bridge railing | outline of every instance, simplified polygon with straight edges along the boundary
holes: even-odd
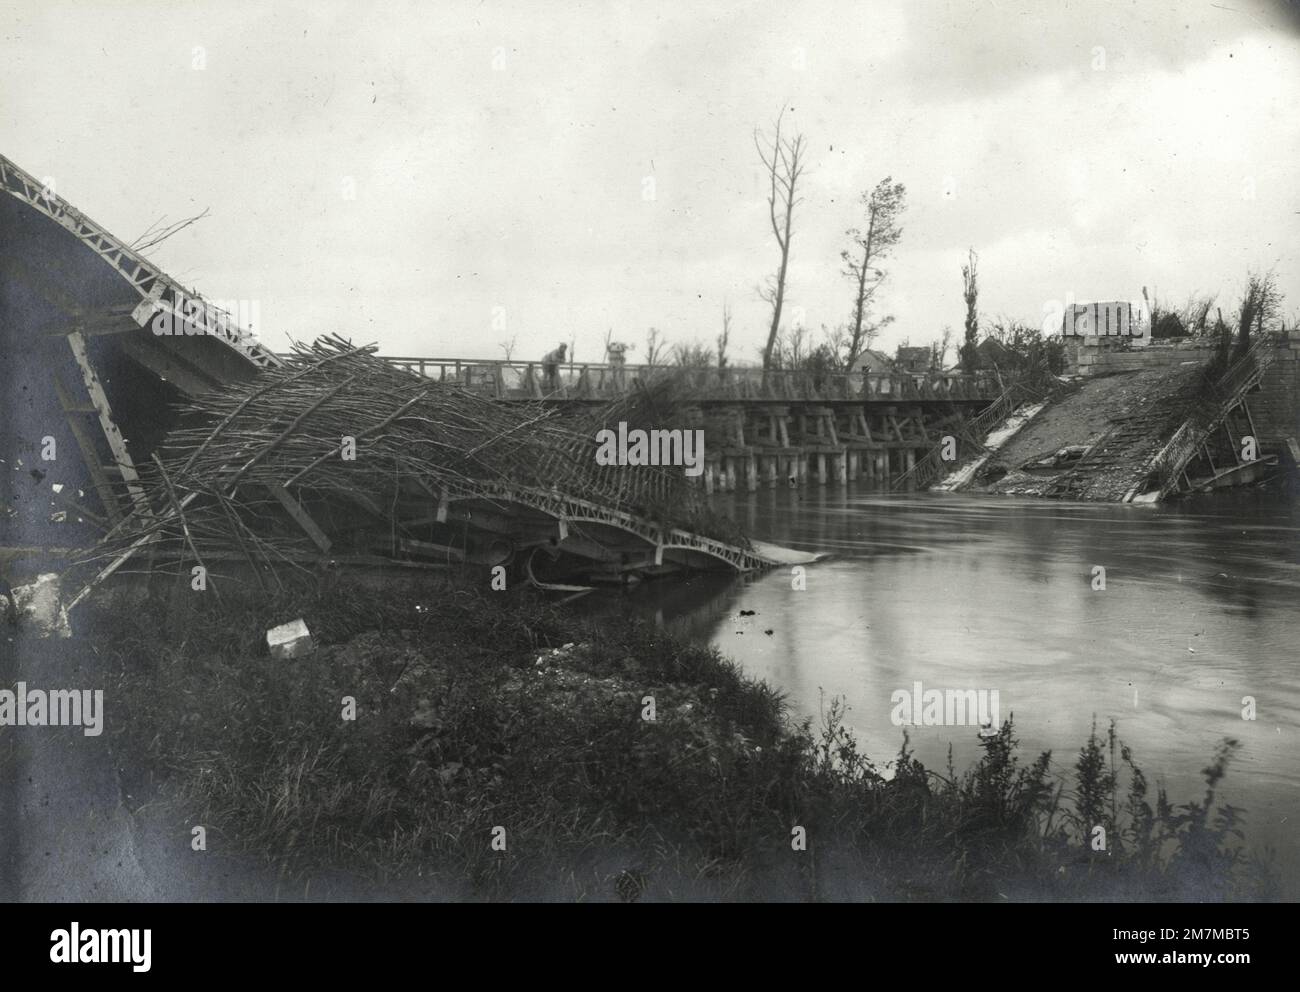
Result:
[[[1183,422],[1149,464],[1147,471],[1159,480],[1158,494],[1162,499],[1177,483],[1179,475],[1200,450],[1208,437],[1223,421],[1231,410],[1263,377],[1274,357],[1274,341],[1261,337],[1207,389],[1206,400]]]
[[[1041,398],[1038,394],[1021,382],[1011,382],[993,403],[963,425],[959,432],[968,446],[967,451],[983,447],[984,439],[996,426],[1004,421],[1024,403]],[[909,470],[893,481],[892,488],[901,489],[909,486],[922,490],[937,481],[949,471],[954,470],[968,459],[962,456],[956,464],[948,464],[942,459],[943,447],[937,444]]]
[[[640,386],[672,376],[682,382],[684,397],[714,400],[737,399],[788,399],[793,401],[840,400],[975,400],[995,398],[1002,392],[993,373],[929,372],[823,372],[735,367],[722,368],[693,366],[590,363],[560,362],[554,380],[549,382],[542,362],[399,356],[380,356],[396,367],[500,399],[610,399],[620,397]]]

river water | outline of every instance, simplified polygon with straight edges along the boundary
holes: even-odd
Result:
[[[1246,842],[1255,849],[1273,848],[1284,897],[1300,897],[1300,651],[1300,506],[1272,496],[1221,496],[1166,506],[1097,505],[944,494],[892,495],[832,487],[714,497],[753,537],[832,556],[805,569],[803,590],[789,567],[753,577],[700,577],[684,583],[649,583],[623,604],[653,614],[740,662],[749,673],[785,690],[793,715],[817,719],[825,700],[842,696],[863,750],[881,766],[896,753],[902,738],[890,696],[898,689],[997,689],[1002,719],[1013,712],[1024,761],[1051,749],[1056,773],[1070,773],[1095,717],[1102,734],[1111,717],[1152,785],[1163,783],[1175,803],[1203,796],[1201,772],[1225,736],[1242,742],[1217,797],[1245,810]],[[918,759],[942,771],[951,742],[958,772],[979,756],[974,726],[921,726],[908,728]],[[1243,719],[1243,696],[1255,700],[1256,720]],[[1095,589],[1095,565],[1105,568],[1105,590]]]

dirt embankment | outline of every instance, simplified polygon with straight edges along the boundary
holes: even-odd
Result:
[[[1184,366],[1155,368],[1088,380],[1051,404],[1011,439],[987,463],[976,477],[971,489],[997,493],[1040,494],[1070,469],[1065,461],[1055,467],[1041,467],[1038,463],[1046,462],[1063,449],[1081,449],[1090,447],[1121,422],[1148,416],[1163,421],[1180,406],[1200,380],[1200,366]]]
[[[1142,778],[1113,734],[1087,740],[1062,802],[1049,755],[1020,756],[1011,721],[983,741],[983,757],[962,774],[932,775],[903,748],[887,766],[872,763],[842,723],[843,708],[830,702],[820,731],[787,722],[779,695],[715,653],[630,616],[619,622],[578,618],[537,597],[402,576],[375,590],[340,578],[278,598],[151,596],[129,605],[103,591],[80,609],[68,641],[0,637],[0,690],[17,675],[37,684],[103,685],[105,733],[92,739],[42,728],[0,729],[0,743],[16,742],[11,762],[0,752],[0,803],[19,810],[0,876],[10,897],[58,899],[387,899],[698,900],[731,899],[931,900],[1261,898],[1269,882],[1244,863],[1231,842],[1232,818],[1209,822],[1213,787],[1231,754],[1215,758],[1206,807],[1150,808]],[[316,648],[290,660],[269,656],[264,631],[295,616],[305,619]],[[1099,859],[1083,825],[1105,822],[1116,843]],[[1123,763],[1137,792],[1123,799],[1121,779],[1097,776]],[[212,848],[192,847],[194,825],[202,825]]]

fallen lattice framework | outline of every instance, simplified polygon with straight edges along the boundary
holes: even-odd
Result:
[[[581,501],[638,524],[633,533],[659,528],[738,549],[749,547],[732,522],[713,512],[679,466],[600,466],[595,458],[597,430],[619,422],[670,427],[683,421],[668,380],[607,406],[564,413],[542,404],[505,404],[395,367],[367,348],[333,337],[297,347],[279,368],[265,370],[255,380],[208,393],[185,405],[180,424],[140,473],[145,492],[130,517],[78,562],[106,577],[146,548],[151,562],[206,562],[243,558],[262,582],[275,580],[276,567],[362,550],[399,557],[419,543],[425,527],[444,518],[450,501],[473,500],[550,512],[563,501]]]

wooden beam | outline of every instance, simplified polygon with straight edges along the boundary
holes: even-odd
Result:
[[[179,358],[170,349],[149,339],[144,335],[131,335],[119,339],[115,344],[131,359],[154,374],[167,381],[189,397],[194,397],[217,388],[219,382],[204,376],[202,371]]]
[[[108,578],[130,559],[140,548],[154,540],[160,531],[150,530],[138,538],[124,551],[100,572],[68,603],[66,610],[70,612],[97,586]],[[192,492],[180,500],[178,506],[183,509],[198,496],[197,492]],[[168,514],[174,512],[169,510]]]
[[[96,409],[102,430],[122,475],[123,480],[136,506],[147,512],[147,502],[144,490],[140,485],[138,475],[120,430],[114,421],[107,397],[87,353],[84,339],[79,332],[74,332],[66,338],[81,371],[84,384],[92,403]]]
[[[51,372],[51,381],[65,415],[65,419],[81,452],[83,461],[90,475],[91,481],[111,522],[115,525],[124,520],[124,512],[101,463],[101,457],[90,434],[77,419],[77,415],[87,409],[76,405],[69,392],[56,373]]]
[[[328,554],[332,546],[331,541],[297,500],[283,486],[273,485],[267,487],[283,507],[324,554]]]
[[[1261,441],[1253,420],[1246,397],[1243,395],[1241,399],[1240,404],[1245,411],[1247,422],[1251,432],[1251,436],[1255,439],[1257,453],[1259,448]]]

